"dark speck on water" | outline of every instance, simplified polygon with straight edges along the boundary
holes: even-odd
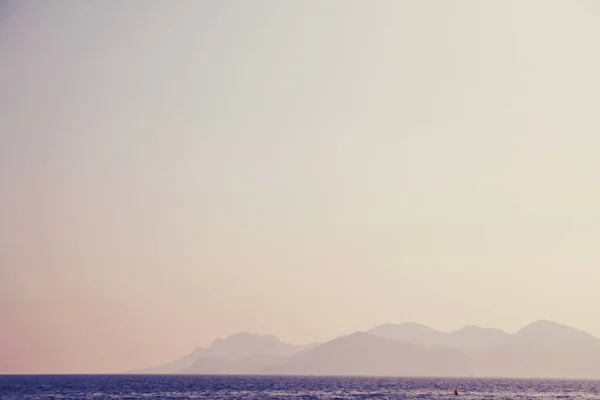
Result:
[[[70,375],[12,376],[0,376],[0,400],[85,399],[101,400],[106,399],[208,399],[213,400],[236,399],[258,400],[267,399],[303,400],[382,399],[454,399],[454,391],[458,386],[461,399],[472,399],[485,400],[600,399],[600,382],[592,381],[461,379],[371,378],[348,377],[201,376],[181,375],[160,376],[154,375]]]

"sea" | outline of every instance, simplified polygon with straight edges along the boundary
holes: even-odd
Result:
[[[128,399],[199,399],[222,400],[244,399],[248,400],[271,399],[297,400],[388,399],[487,399],[516,399],[600,399],[600,381],[524,380],[496,379],[439,379],[348,377],[306,377],[244,376],[155,375],[31,375],[24,376],[6,375],[0,377],[0,400],[83,399]],[[460,392],[458,397],[454,395],[455,388]]]

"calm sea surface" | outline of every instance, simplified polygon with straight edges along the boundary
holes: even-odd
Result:
[[[461,393],[459,399],[600,399],[600,382],[578,381],[560,381],[461,379],[354,378],[348,377],[268,377],[246,376],[165,376],[91,375],[86,376],[67,375],[63,376],[0,376],[0,400],[23,399],[212,399],[284,399],[288,400],[301,399],[311,400],[326,399],[457,399],[452,393],[456,387]]]

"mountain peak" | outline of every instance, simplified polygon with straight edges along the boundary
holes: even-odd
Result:
[[[381,339],[371,334],[367,333],[363,331],[358,331],[345,335],[337,337],[328,342],[324,343],[323,345],[327,344],[338,343],[359,343],[374,339]]]
[[[244,342],[251,343],[255,343],[259,342],[264,344],[269,343],[275,344],[281,342],[278,338],[272,335],[265,335],[253,333],[245,331],[243,331],[230,335],[224,338],[220,338],[213,341],[210,347],[218,346],[224,343],[240,343]]]
[[[247,331],[241,331],[236,333],[235,333],[228,336],[224,339],[243,338],[273,338],[277,339],[275,336],[266,334],[260,334]]]
[[[369,334],[363,331],[356,331],[352,333],[351,333],[345,336],[352,337],[369,336],[370,336]]]
[[[409,321],[401,324],[386,324],[378,326],[366,332],[370,334],[383,338],[408,342],[410,342],[428,347],[439,347],[444,341],[444,333],[416,322]]]
[[[416,322],[412,321],[406,321],[402,323],[399,325],[406,327],[410,327],[418,329],[423,329],[428,330],[437,331],[437,330],[421,323]]]
[[[461,328],[457,330],[457,332],[464,331],[472,331],[486,329],[477,325],[466,325]]]
[[[556,326],[558,325],[563,326],[565,325],[546,319],[540,319],[538,320],[533,322],[527,325],[528,326],[536,326],[536,325],[540,326],[544,325],[548,326],[553,325],[551,326]]]
[[[584,342],[600,346],[600,340],[587,332],[562,324],[550,320],[542,319],[534,322],[524,327],[513,335],[514,338],[529,339],[535,340],[539,343],[540,341],[549,342],[557,340],[563,342]]]
[[[487,332],[495,332],[501,334],[508,335],[508,333],[500,329],[484,327],[476,325],[467,325],[455,331],[452,332],[456,334],[459,333],[466,333]]]
[[[569,327],[569,326],[545,319],[542,319],[531,323],[522,328],[516,334],[520,334],[528,332],[538,332],[552,330],[565,330],[576,331],[576,329]]]

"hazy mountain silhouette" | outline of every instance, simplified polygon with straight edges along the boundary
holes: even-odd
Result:
[[[231,360],[237,360],[256,355],[291,356],[315,345],[312,344],[306,345],[294,345],[282,342],[274,336],[270,335],[261,335],[245,332],[241,332],[223,339],[218,339],[214,341],[208,349],[205,356],[221,358]]]
[[[127,371],[124,373],[139,374],[175,374],[180,373],[190,367],[198,358],[202,357],[207,350],[203,348],[197,347],[193,352],[186,355],[181,358],[159,366],[147,368],[139,370]]]
[[[511,335],[499,329],[485,328],[471,325],[452,332],[446,336],[447,341],[444,344],[445,346],[458,349],[466,353],[472,353],[485,350],[491,348],[500,344],[507,340]]]
[[[409,322],[401,324],[387,324],[381,325],[370,330],[368,332],[377,336],[389,339],[406,341],[428,347],[441,347],[454,348],[466,353],[471,353],[484,350],[492,347],[501,343],[509,337],[509,334],[499,329],[483,328],[471,325],[449,333],[439,331],[418,323]]]
[[[181,372],[187,374],[269,374],[269,369],[282,365],[290,359],[291,357],[270,355],[255,355],[237,360],[228,360],[199,357],[192,365]]]
[[[405,341],[428,347],[444,347],[446,333],[433,329],[421,324],[412,322],[406,322],[401,324],[384,324],[371,329],[367,332],[373,335],[383,338],[395,340]]]
[[[365,332],[357,332],[350,335],[339,337],[331,341],[301,353],[291,358],[285,365],[269,370],[273,373],[286,374],[350,375],[435,376],[453,376],[470,375],[473,371],[469,357],[455,349],[437,349],[429,348],[412,343],[382,338]]]
[[[494,348],[476,354],[474,359],[480,373],[487,376],[537,378],[600,378],[600,340],[585,332],[543,319],[525,327]]]
[[[543,319],[529,325],[512,335],[500,330],[468,326],[450,333],[441,332],[416,323],[395,324],[385,324],[372,329],[368,332],[359,332],[339,337],[320,345],[297,346],[284,343],[271,335],[257,335],[244,332],[214,341],[208,348],[200,348],[180,359],[156,368],[151,368],[137,373],[244,374],[354,375],[431,376],[465,376],[478,372],[480,376],[527,378],[600,378],[600,340],[585,332]]]
[[[144,374],[164,374],[179,373],[190,370],[199,371],[207,371],[212,368],[216,371],[238,368],[235,363],[223,363],[219,361],[231,361],[249,359],[253,356],[273,356],[280,357],[291,356],[316,345],[317,344],[301,345],[294,345],[285,343],[271,335],[261,335],[245,332],[241,332],[222,339],[217,339],[207,348],[197,348],[191,353],[179,359],[160,366],[145,369],[133,372]],[[208,373],[206,372],[194,372],[198,373]],[[201,359],[201,362],[196,362]]]

